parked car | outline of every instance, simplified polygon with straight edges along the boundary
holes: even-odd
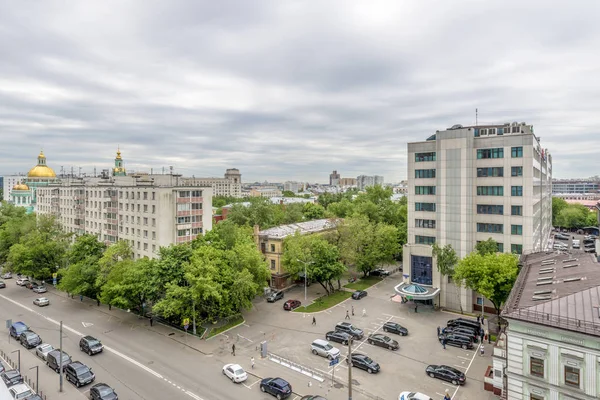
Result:
[[[48,366],[56,372],[59,373],[61,364],[60,361],[60,349],[55,349],[47,354],[46,365]],[[63,351],[62,356],[62,368],[64,372],[66,366],[72,362],[71,358],[67,353]]]
[[[478,343],[478,339],[481,335],[480,336],[480,332],[476,332],[475,329],[465,326],[456,326],[452,327],[447,327],[442,330],[442,334],[448,334],[452,333],[470,338],[473,342]]]
[[[271,303],[284,298],[284,292],[282,291],[277,291],[275,292],[271,292],[267,297],[267,302],[271,302]]]
[[[3,364],[2,363],[1,361],[0,363],[0,374],[4,372],[5,370],[5,368]]]
[[[80,350],[86,353],[91,356],[91,355],[99,353],[103,351],[103,346],[101,342],[97,339],[93,337],[88,335],[81,338],[79,344]]]
[[[98,383],[90,388],[90,400],[118,400],[118,396],[114,389],[108,385],[104,383]]]
[[[406,391],[400,393],[398,400],[434,400],[429,396],[419,392],[410,392]]]
[[[226,364],[223,368],[222,372],[226,376],[234,383],[239,383],[247,380],[247,374],[241,366],[237,364]]]
[[[118,396],[114,389],[108,385],[104,383],[98,383],[90,388],[90,400],[118,400]]]
[[[553,245],[553,249],[556,250],[568,250],[568,246],[564,244],[559,242],[555,242]]]
[[[42,343],[41,337],[33,331],[28,330],[23,332],[19,335],[19,340],[22,346],[23,346],[27,349],[30,349],[35,347]]]
[[[359,340],[363,338],[364,333],[361,329],[354,327],[351,323],[347,322],[339,322],[335,327],[335,331],[338,331],[345,332],[351,335],[354,339],[358,339]]]
[[[589,253],[594,253],[595,251],[595,247],[585,247],[584,250],[584,252]]]
[[[34,393],[28,386],[22,383],[10,387],[9,392],[13,399],[18,400],[26,399]]]
[[[25,331],[29,330],[29,327],[24,323],[20,321],[13,323],[9,329],[10,336],[11,336],[16,339],[18,339],[21,333]]]
[[[32,289],[33,291],[34,292],[39,294],[48,292],[47,291],[47,288],[44,286],[37,286]]]
[[[11,272],[8,272],[4,273],[1,277],[4,279],[12,279],[12,274]]]
[[[404,336],[408,335],[408,329],[404,327],[397,323],[391,322],[386,322],[383,326],[383,331],[398,334]]]
[[[328,331],[325,336],[328,341],[331,341],[347,345],[349,341],[352,337],[349,333],[340,331]]]
[[[34,288],[39,286],[39,284],[37,282],[33,281],[28,281],[25,285],[26,288],[30,289],[34,289]]]
[[[480,328],[481,330],[481,324],[476,320],[469,319],[463,318],[455,318],[457,319],[452,319],[448,321],[447,322],[447,327],[460,326],[468,326],[478,331]]]
[[[45,297],[40,297],[42,298],[36,298],[33,302],[33,304],[39,306],[39,307],[48,306],[50,303],[49,299]]]
[[[26,278],[19,278],[18,280],[17,278],[16,284],[19,286],[25,286],[30,281]]]
[[[292,393],[292,387],[288,382],[281,378],[266,378],[261,380],[260,385],[260,391],[268,393],[274,396],[279,400],[289,397]]]
[[[564,234],[559,234],[561,233],[557,234],[553,237],[557,240],[570,240],[571,238],[571,236]]]
[[[24,399],[26,400],[44,400],[40,395],[36,393],[37,394],[29,395],[29,396]]]
[[[95,380],[95,376],[91,368],[84,364],[78,361],[76,361],[67,365],[65,369],[65,378],[77,387],[83,386],[93,382]]]
[[[352,299],[358,300],[362,299],[362,298],[367,296],[367,291],[361,290],[357,290],[359,291],[355,291],[352,295]]]
[[[8,370],[4,372],[0,375],[5,385],[8,387],[18,384],[23,382],[23,378],[20,373],[19,370],[13,369],[12,370]]]
[[[452,367],[444,365],[429,365],[426,369],[426,373],[431,377],[441,379],[450,382],[455,385],[464,385],[466,381],[466,377],[464,373]]]
[[[340,350],[331,345],[328,341],[321,339],[317,339],[312,342],[311,346],[311,350],[313,354],[322,356],[327,358],[331,360],[339,357],[340,353]]]
[[[390,350],[399,350],[399,345],[397,341],[392,339],[386,335],[376,333],[369,335],[368,340],[369,344],[377,346],[386,348]]]
[[[42,343],[36,347],[35,354],[39,357],[45,361],[47,358],[48,353],[49,353],[54,350],[54,347],[50,344],[46,343]]]
[[[356,367],[362,369],[366,371],[370,374],[374,373],[378,373],[380,370],[380,365],[374,361],[369,357],[363,354],[359,353],[352,353],[351,357],[351,361],[346,360],[352,367]]]
[[[446,345],[452,345],[450,346],[460,347],[464,349],[470,349],[474,348],[472,339],[466,336],[456,334],[452,333],[445,334],[440,334],[438,338],[441,344],[445,338],[446,342]]]
[[[378,268],[378,269],[373,270],[368,274],[371,276],[377,276],[386,277],[390,275],[390,272],[382,268]]]
[[[284,303],[283,308],[285,310],[290,311],[295,309],[301,306],[301,302],[298,300],[288,300]]]
[[[4,281],[0,281],[0,288],[6,288],[6,285]]]
[[[303,396],[300,400],[327,400],[327,399],[321,396],[317,395],[305,395],[307,396]]]
[[[573,240],[572,243],[572,248],[575,249],[579,249],[580,247],[580,240]]]

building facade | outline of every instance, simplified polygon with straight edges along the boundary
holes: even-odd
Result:
[[[336,171],[338,170],[334,170],[329,176],[329,185],[332,186],[336,186],[340,185],[340,174]]]
[[[439,298],[424,299],[442,307],[469,312],[480,308],[485,300],[473,294],[470,290],[456,287],[440,276],[432,256],[432,244],[451,245],[461,259],[475,249],[477,242],[492,238],[498,243],[499,251],[517,253],[540,251],[547,248],[551,230],[552,212],[551,186],[552,160],[547,150],[542,149],[531,125],[513,123],[513,124],[468,127],[456,126],[451,129],[437,132],[424,142],[408,143],[408,242],[404,248],[404,271],[411,283],[440,289]]]
[[[189,186],[211,187],[213,192],[213,196],[242,197],[242,189],[241,174],[239,170],[235,168],[225,170],[224,178],[182,178],[182,184]]]
[[[26,208],[27,212],[30,213],[37,211],[37,192],[39,188],[45,187],[50,184],[53,184],[59,181],[53,169],[48,166],[46,162],[46,157],[42,150],[38,156],[38,164],[31,169],[26,176],[9,177],[8,182],[13,184],[8,191],[8,201],[14,205]]]
[[[562,194],[562,195],[575,194],[583,195],[584,194],[600,194],[600,180],[590,180],[568,179],[554,179],[552,182],[552,191],[553,195],[557,195]]]
[[[357,179],[355,178],[340,178],[339,183],[340,186],[356,186],[357,184]]]
[[[282,196],[282,192],[279,188],[275,187],[256,187],[251,189],[249,195],[252,197],[266,197],[270,198],[275,197],[280,197]]]
[[[286,181],[283,187],[284,191],[290,191],[294,193],[297,193],[305,190],[305,184],[301,182],[290,181]]]
[[[384,182],[384,180],[383,176],[379,176],[377,175],[371,176],[361,175],[356,178],[356,185],[359,190],[364,190],[368,187],[379,185],[383,186]]]

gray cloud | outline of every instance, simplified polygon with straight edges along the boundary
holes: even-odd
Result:
[[[600,2],[572,1],[563,6],[541,1],[480,2],[467,0],[450,2],[344,1],[295,2],[247,1],[129,1],[78,2],[46,1],[27,8],[5,1],[0,18],[0,91],[1,175],[28,171],[42,147],[52,167],[87,171],[111,167],[117,146],[121,147],[127,169],[159,171],[170,166],[189,176],[221,176],[226,168],[239,167],[246,181],[295,179],[326,182],[330,170],[337,169],[344,177],[378,173],[391,182],[406,178],[406,142],[424,140],[437,130],[456,124],[474,124],[476,107],[482,124],[524,120],[532,124],[553,156],[555,177],[585,177],[597,173],[590,169],[597,152],[600,60],[595,49],[600,38],[596,17]]]

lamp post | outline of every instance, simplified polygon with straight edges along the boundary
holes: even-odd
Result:
[[[16,350],[11,352],[11,354],[16,352],[18,356],[18,369],[20,373],[21,368],[20,357],[20,349],[18,349]]]
[[[36,365],[36,366],[29,368],[29,370],[36,369],[36,378],[35,391],[38,392],[39,392],[39,366]]]
[[[310,264],[314,264],[314,262],[310,261],[309,262],[300,260],[301,259],[297,259],[297,261],[303,263],[304,265],[304,295],[305,293],[304,299],[306,303],[307,300],[307,265]]]

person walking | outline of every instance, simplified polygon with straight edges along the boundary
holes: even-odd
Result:
[[[442,338],[442,344],[444,351],[446,348],[446,338],[444,338],[446,337]]]
[[[489,332],[490,331],[486,329],[485,332],[485,337],[487,338],[488,342],[488,344],[491,344],[491,338]]]
[[[481,319],[480,315],[477,315],[477,321],[480,325],[481,323],[480,319]]]
[[[350,311],[346,310],[346,314],[345,319],[350,319],[349,312]]]
[[[112,308],[112,304],[110,303],[108,305],[110,311]]]
[[[415,313],[418,313],[418,306],[419,305],[415,304],[415,308],[414,309]]]
[[[367,309],[363,308],[362,315],[364,317],[366,317],[366,310]]]
[[[255,365],[255,361],[254,357],[251,357],[251,367],[253,370]]]
[[[447,390],[446,388],[443,400],[451,400],[451,396],[450,396],[448,388]]]
[[[312,318],[312,325],[315,326],[316,324],[316,319],[314,315]]]
[[[354,307],[352,304],[351,311],[353,317],[355,315],[354,311]]]
[[[153,316],[151,316],[150,319],[150,325],[152,328],[153,324]]]
[[[232,344],[232,348],[230,349],[232,349],[231,353],[234,357],[235,355],[235,344]]]
[[[484,356],[485,351],[484,349],[484,345],[482,344],[480,348],[480,356]]]
[[[100,305],[100,300],[101,299],[97,298],[97,304],[98,308]]]
[[[80,300],[82,303],[83,299],[83,295],[80,295]]]
[[[441,329],[439,325],[437,328],[437,335],[439,336],[441,332]]]

